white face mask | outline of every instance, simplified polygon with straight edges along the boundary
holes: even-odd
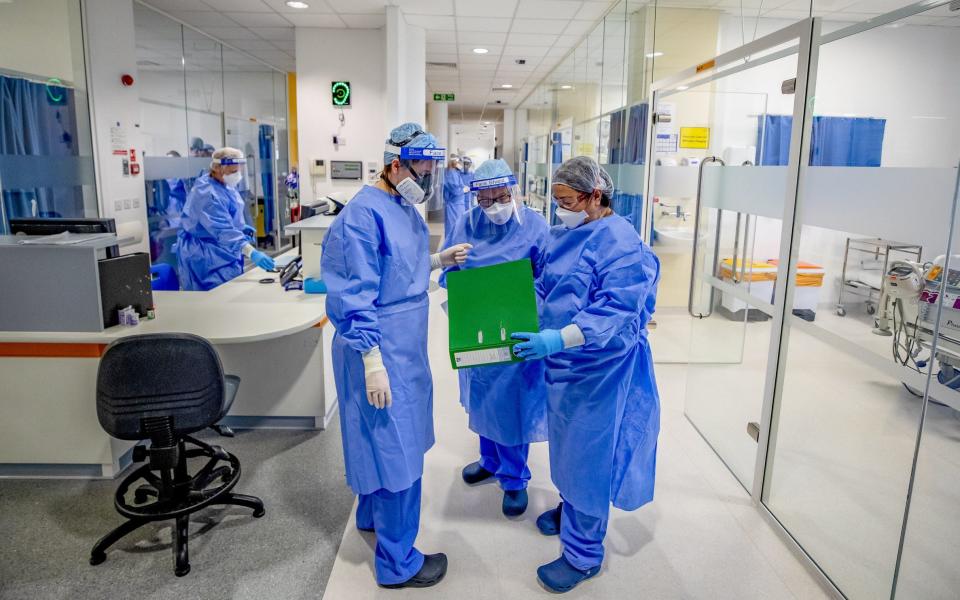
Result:
[[[566,228],[573,229],[582,224],[588,215],[585,211],[574,212],[558,206],[555,211],[556,216],[559,218]]]
[[[482,208],[487,217],[496,225],[502,225],[508,222],[512,216],[514,211],[514,205],[512,202],[503,204],[495,201],[489,208]]]
[[[412,177],[407,177],[397,184],[395,188],[405,202],[410,205],[414,205],[421,204],[425,199],[425,192],[418,183],[415,182]]]
[[[223,180],[225,185],[231,188],[235,188],[240,182],[242,178],[242,174],[238,171],[233,173],[223,175]]]

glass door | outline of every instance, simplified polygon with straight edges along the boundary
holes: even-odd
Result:
[[[662,277],[657,300],[657,327],[650,341],[657,361],[688,362],[684,410],[687,417],[748,492],[754,485],[769,370],[772,365],[770,348],[779,335],[775,291],[779,271],[787,269],[781,250],[786,210],[792,210],[792,202],[787,202],[797,168],[790,174],[789,155],[770,157],[770,122],[776,117],[790,117],[804,108],[793,92],[805,55],[797,51],[804,33],[809,41],[810,20],[758,40],[754,45],[715,58],[665,82],[654,83],[651,104],[654,108],[648,214],[652,223],[651,246],[661,259]],[[778,131],[777,142],[789,148],[791,127]]]
[[[784,317],[775,382],[773,416],[761,501],[846,598],[956,598],[960,581],[954,558],[960,546],[958,431],[960,346],[956,318],[960,285],[956,216],[960,131],[960,89],[953,60],[960,52],[960,14],[945,2],[917,3],[861,23],[827,26],[811,50],[817,61],[808,85],[815,88],[815,100],[803,126],[804,143],[786,297],[792,308]]]

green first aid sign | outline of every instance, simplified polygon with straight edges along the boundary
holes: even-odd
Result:
[[[455,93],[433,93],[433,100],[436,102],[451,102],[455,101]]]

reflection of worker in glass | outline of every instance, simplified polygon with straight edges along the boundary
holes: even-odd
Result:
[[[183,210],[187,196],[187,188],[182,178],[169,178],[164,180],[168,187],[167,194],[167,202],[164,211],[166,219],[165,224],[166,228],[175,230],[179,228],[180,220],[180,216]],[[175,150],[169,150],[165,156],[179,159],[182,156]]]
[[[205,156],[205,149],[206,143],[201,139],[203,138],[195,137],[191,139],[190,151],[190,155],[194,157],[201,157]]]
[[[244,222],[243,211],[244,207],[236,187],[243,177],[242,169],[246,161],[239,150],[227,147],[214,151],[210,172],[199,177],[188,195],[181,218],[181,229],[178,235],[178,268],[181,287],[185,290],[209,290],[240,275],[243,270],[243,256],[247,256],[257,266],[266,270],[274,269],[274,260],[250,244],[255,229]]]

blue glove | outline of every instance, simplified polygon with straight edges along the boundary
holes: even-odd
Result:
[[[250,241],[255,243],[256,235],[256,229],[250,225],[246,224],[243,227],[243,233]]]
[[[306,278],[303,283],[303,292],[310,294],[323,294],[327,293],[327,286],[320,278]]]
[[[511,334],[512,339],[526,340],[513,346],[514,354],[524,359],[540,359],[563,350],[563,342],[561,334],[559,330],[551,329],[545,329],[538,333],[526,332],[519,332]]]
[[[264,253],[258,250],[254,250],[250,256],[251,262],[265,271],[273,271],[275,268],[275,264],[273,259]]]

